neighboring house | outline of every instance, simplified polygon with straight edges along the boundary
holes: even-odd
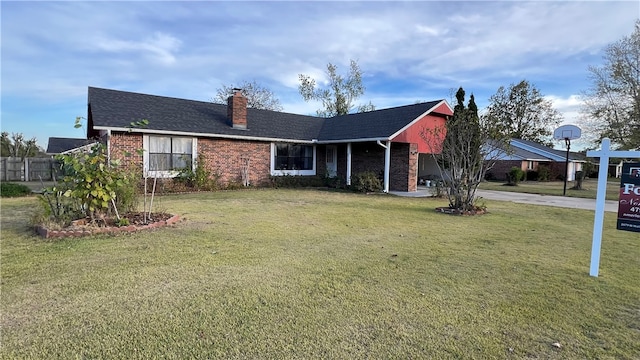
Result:
[[[493,168],[487,172],[487,178],[499,180],[506,180],[506,175],[512,167],[518,167],[525,171],[538,171],[541,166],[546,166],[550,171],[552,181],[558,177],[564,177],[566,160],[566,150],[556,150],[535,142],[521,139],[510,139],[510,149],[504,150],[496,156],[491,156],[497,160]],[[569,163],[567,181],[575,181],[575,172],[583,170],[583,164],[587,162],[586,157],[580,153],[569,152]]]
[[[97,141],[80,138],[71,138],[49,137],[48,142],[46,153],[49,155],[65,154],[78,151],[82,151],[91,147]]]
[[[247,101],[238,90],[229,98],[227,105],[90,87],[88,97],[88,125],[87,138],[98,139],[106,143],[110,158],[119,158],[126,163],[142,164],[145,173],[152,177],[174,177],[181,168],[195,166],[200,154],[207,170],[217,175],[222,183],[239,181],[248,167],[248,183],[260,185],[267,182],[271,176],[293,175],[343,177],[349,184],[352,174],[371,170],[383,178],[384,190],[413,191],[417,190],[419,157],[439,150],[442,141],[428,130],[443,127],[447,118],[453,114],[453,110],[445,100],[434,101],[373,111],[326,118],[247,108]],[[148,120],[148,126],[131,126],[142,119]]]

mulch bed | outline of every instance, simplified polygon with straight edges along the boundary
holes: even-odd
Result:
[[[439,207],[434,209],[437,212],[442,213],[450,215],[469,216],[482,215],[487,213],[488,212],[484,209],[475,209],[471,211],[461,211],[457,209],[453,209],[448,207]]]
[[[130,224],[123,226],[116,226],[117,219],[111,218],[101,219],[91,223],[89,219],[81,219],[73,221],[70,226],[60,229],[53,230],[40,225],[35,227],[36,233],[45,239],[56,238],[79,237],[100,234],[114,234],[131,232],[158,228],[174,224],[180,220],[179,216],[166,213],[152,213],[150,217],[145,224],[144,215],[141,211],[136,213],[129,213],[121,215],[121,218],[127,219]]]

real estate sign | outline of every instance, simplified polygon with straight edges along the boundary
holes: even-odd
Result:
[[[621,178],[617,225],[617,229],[627,231],[640,232],[640,163],[625,163],[623,166],[623,172]]]

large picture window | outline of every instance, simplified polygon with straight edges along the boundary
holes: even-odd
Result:
[[[193,139],[189,138],[162,136],[149,136],[148,149],[148,162],[149,166],[148,170],[153,171],[174,171],[191,167],[193,156]]]
[[[309,145],[283,144],[276,144],[275,167],[276,170],[313,170],[313,146]]]

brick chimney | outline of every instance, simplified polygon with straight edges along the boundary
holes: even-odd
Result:
[[[235,88],[233,90],[233,95],[228,98],[227,107],[227,114],[233,128],[238,129],[247,129],[247,100],[242,94],[241,89]]]

